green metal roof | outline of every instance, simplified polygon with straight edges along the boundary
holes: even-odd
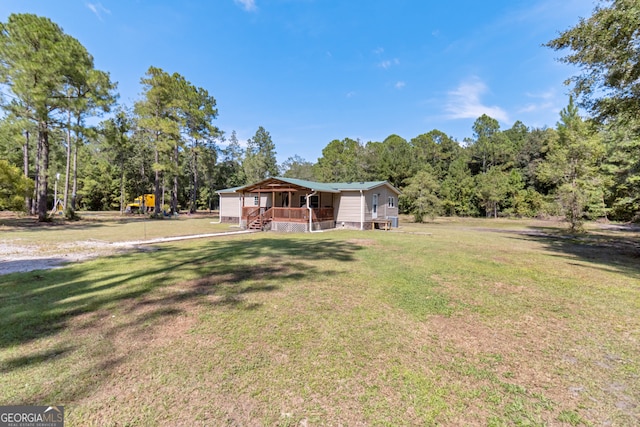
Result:
[[[299,186],[308,188],[315,191],[337,193],[340,191],[334,187],[332,183],[322,183],[304,180],[294,178],[278,177],[274,177],[274,179],[280,180],[291,184]]]
[[[268,178],[270,179],[274,179],[294,185],[311,189],[311,190],[316,191],[334,193],[339,193],[342,191],[350,191],[369,190],[384,185],[390,188],[399,194],[400,192],[387,181],[366,181],[356,182],[334,183],[321,183],[293,178],[279,177]],[[234,193],[240,191],[245,188],[256,184],[247,185],[220,190],[216,193]]]
[[[225,189],[218,190],[215,192],[220,193],[234,193],[243,188],[245,186],[236,186],[238,187],[234,187]]]
[[[335,188],[339,190],[368,190],[386,184],[391,185],[386,181],[363,181],[361,182],[332,183],[331,185]]]

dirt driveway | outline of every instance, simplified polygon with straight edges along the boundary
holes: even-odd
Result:
[[[118,253],[149,248],[149,245],[174,241],[196,239],[238,234],[244,234],[252,232],[243,230],[223,233],[213,233],[143,240],[118,242],[107,242],[94,240],[42,245],[26,245],[18,241],[8,241],[0,242],[0,275],[21,272],[58,268],[70,263],[79,262],[102,256],[106,256]]]
[[[100,256],[110,255],[127,248],[115,247],[113,244],[105,242],[77,242],[60,244],[53,246],[26,245],[11,241],[7,241],[0,243],[0,275],[13,273],[55,268],[60,267],[68,263],[82,261]]]

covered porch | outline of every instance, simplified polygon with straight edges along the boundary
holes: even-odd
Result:
[[[289,179],[285,181],[275,178],[270,178],[254,185],[242,188],[242,194],[241,221],[243,226],[248,229],[297,232],[330,228],[335,228],[335,218],[334,195],[336,191],[330,188],[324,189],[310,187],[305,185],[308,182],[302,181],[298,184]]]

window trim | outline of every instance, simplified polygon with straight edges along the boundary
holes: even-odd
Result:
[[[320,199],[318,194],[311,196],[310,205],[311,208],[315,209],[319,208],[320,204]],[[305,195],[301,195],[300,198],[300,207],[306,207],[306,200],[307,196]]]

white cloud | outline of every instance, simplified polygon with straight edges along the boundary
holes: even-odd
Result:
[[[256,11],[257,7],[255,3],[255,0],[234,0],[235,3],[241,5],[245,11]]]
[[[518,113],[527,113],[536,111],[538,108],[539,107],[535,104],[527,104],[527,105],[523,107],[518,110]]]
[[[385,60],[379,63],[378,66],[384,69],[388,69],[389,68],[393,65],[397,65],[401,62],[396,58],[392,59],[394,60]]]
[[[356,94],[356,92],[355,91],[351,91],[346,94],[347,99],[348,98],[351,98],[355,96]]]
[[[403,81],[399,81],[395,84],[395,88],[397,89],[401,89],[405,87],[406,85],[407,84]]]
[[[508,115],[506,111],[497,106],[485,106],[481,101],[481,95],[488,91],[487,85],[475,76],[469,80],[460,84],[455,90],[448,92],[448,99],[444,108],[448,113],[447,117],[451,119],[476,119],[484,114],[503,122],[508,122]]]
[[[553,88],[545,92],[537,93],[526,92],[526,97],[543,99],[547,100],[552,99],[556,96],[556,90]]]
[[[560,111],[557,91],[554,87],[548,90],[540,92],[529,92],[525,93],[525,96],[534,100],[521,107],[518,111],[518,113],[548,112]]]
[[[552,111],[556,109],[555,104],[552,102],[545,102],[543,103],[530,103],[523,107],[518,110],[518,113],[530,113],[538,111],[545,111],[552,110]]]
[[[384,48],[380,47],[379,47],[373,50],[373,52],[374,54],[379,55],[383,53],[384,52]]]
[[[96,3],[86,3],[87,8],[91,10],[97,17],[98,19],[102,21],[102,15],[105,14],[111,14],[111,11],[103,6],[100,2]]]

